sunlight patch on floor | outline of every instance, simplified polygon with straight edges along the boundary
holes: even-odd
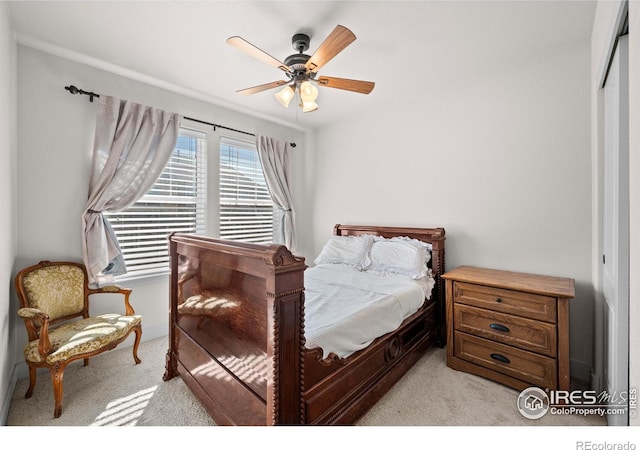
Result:
[[[158,387],[157,385],[137,392],[129,396],[117,399],[107,404],[105,411],[98,416],[90,426],[134,426],[142,415],[145,409]]]

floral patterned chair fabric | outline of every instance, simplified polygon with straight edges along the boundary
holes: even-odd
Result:
[[[25,320],[29,342],[24,349],[25,360],[29,367],[30,383],[25,399],[31,397],[36,383],[36,368],[45,366],[51,371],[54,393],[54,417],[59,417],[62,411],[63,375],[66,365],[77,359],[84,359],[84,366],[88,365],[90,357],[114,348],[134,332],[133,358],[137,365],[142,361],[136,356],[142,333],[141,325],[142,317],[136,314],[129,302],[130,289],[124,289],[117,286],[107,286],[100,288],[90,288],[85,265],[72,262],[55,262],[43,261],[38,264],[27,268],[17,274],[15,284],[21,304],[17,314]],[[113,313],[90,317],[89,312],[89,296],[98,293],[114,293],[124,295],[124,314]]]

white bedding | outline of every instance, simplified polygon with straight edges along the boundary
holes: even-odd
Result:
[[[307,348],[319,347],[323,349],[323,358],[332,352],[341,357],[346,357],[356,351],[366,347],[376,338],[398,328],[403,320],[415,312],[430,295],[434,282],[432,276],[416,280],[404,277],[357,270],[352,267],[340,264],[322,264],[305,270],[305,335]]]

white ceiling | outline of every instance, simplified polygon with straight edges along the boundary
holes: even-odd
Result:
[[[476,1],[86,1],[9,1],[9,7],[12,23],[18,42],[141,79],[218,104],[303,129],[310,129],[410,99],[419,88],[428,99],[428,92],[481,74],[556,48],[589,42],[595,9],[594,1]],[[272,96],[278,89],[247,96],[236,94],[237,90],[287,78],[280,71],[226,44],[227,37],[238,35],[281,61],[293,52],[291,36],[302,31],[311,37],[310,55],[338,23],[355,32],[357,40],[322,68],[319,75],[374,81],[377,85],[369,95],[321,87],[317,111],[304,114],[292,103],[286,110]],[[88,85],[77,87],[100,93],[100,86]]]

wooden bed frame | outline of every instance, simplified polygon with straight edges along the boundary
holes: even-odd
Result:
[[[368,347],[342,359],[332,354],[323,359],[321,348],[306,349],[304,333],[304,259],[293,255],[282,245],[265,246],[212,239],[200,236],[175,233],[169,236],[171,262],[169,347],[166,358],[165,381],[179,375],[218,425],[355,424],[420,358],[432,344],[444,345],[444,285],[441,277],[445,269],[444,228],[415,228],[336,225],[333,233],[340,236],[370,234],[386,237],[406,236],[433,244],[431,266],[437,281],[431,299],[396,330],[377,339]]]

